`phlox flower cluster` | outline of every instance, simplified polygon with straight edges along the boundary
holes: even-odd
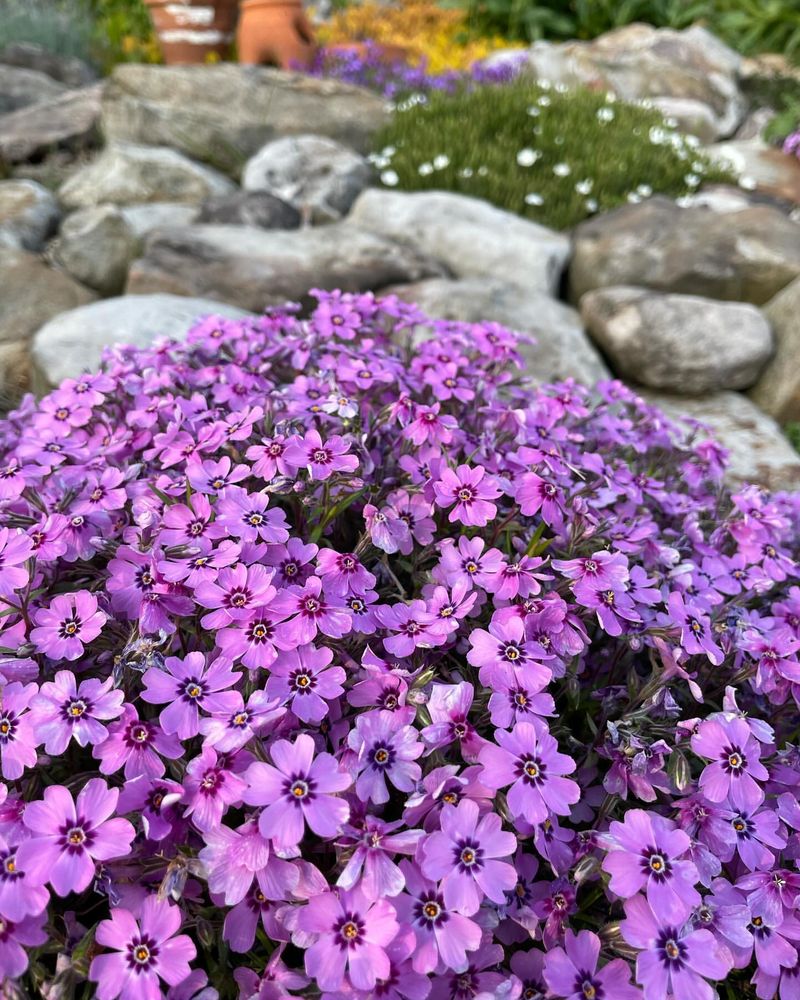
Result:
[[[295,996],[342,1000],[711,1000],[715,995],[800,998],[800,838],[798,497],[723,486],[724,453],[699,430],[693,441],[617,381],[588,390],[570,382],[537,388],[523,377],[518,337],[495,324],[434,321],[393,297],[320,292],[308,317],[292,306],[243,320],[204,319],[185,341],[108,351],[101,372],[67,381],[40,402],[30,398],[0,425],[0,963],[5,997],[96,997],[100,1000],[278,1000]]]

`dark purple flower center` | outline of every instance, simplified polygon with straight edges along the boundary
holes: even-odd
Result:
[[[299,807],[303,802],[310,802],[315,796],[315,790],[316,784],[314,780],[307,775],[299,774],[290,777],[284,781],[283,792],[285,797],[296,803]]]
[[[731,821],[731,825],[739,840],[748,840],[752,838],[755,831],[755,824],[751,821],[746,814],[737,814]]]
[[[239,711],[231,717],[229,725],[233,728],[242,729],[246,728],[249,724],[250,718],[248,711]]]
[[[678,931],[673,928],[665,928],[661,933],[658,939],[656,948],[657,954],[662,964],[671,970],[679,970],[684,966],[687,953],[685,945],[678,939]]]
[[[513,643],[507,643],[501,650],[503,658],[512,663],[514,663],[524,658],[523,653],[517,645]]]
[[[768,938],[772,935],[772,928],[765,923],[763,917],[759,915],[752,916],[748,928],[755,937],[761,940]]]
[[[68,723],[73,725],[78,723],[85,715],[91,711],[92,705],[87,699],[81,698],[70,698],[62,704],[60,713],[63,719]]]
[[[236,588],[225,595],[225,604],[230,607],[239,608],[245,607],[251,599],[251,593],[246,587],[244,588]]]
[[[18,721],[14,713],[10,711],[5,711],[0,717],[0,745],[4,745],[15,740]]]
[[[649,877],[660,883],[667,881],[672,876],[672,865],[669,858],[655,847],[652,846],[645,849],[642,853],[640,865],[645,874]]]
[[[263,524],[265,519],[263,513],[255,510],[244,515],[244,519],[245,523],[252,527],[259,527]]]
[[[301,612],[308,617],[314,617],[321,613],[322,609],[322,606],[319,600],[314,597],[306,597],[301,601],[300,606]]]
[[[466,560],[463,564],[463,568],[468,574],[473,575],[478,572],[479,568],[478,563],[473,560]]]
[[[59,832],[59,845],[63,851],[73,854],[81,854],[90,847],[94,838],[92,830],[87,829],[87,823],[82,817],[78,817],[74,823],[67,823],[62,825]]]
[[[483,866],[483,851],[478,842],[470,839],[460,839],[454,848],[454,860],[456,865],[461,872],[472,872],[479,871]]]
[[[290,675],[289,682],[290,686],[294,689],[297,694],[310,694],[317,685],[317,678],[312,674],[305,670],[296,670]]]
[[[331,463],[332,455],[327,449],[321,448],[319,449],[315,449],[312,453],[311,459],[314,464],[327,464]]]
[[[209,797],[216,796],[225,782],[225,775],[221,768],[215,767],[205,771],[199,785],[199,794]]]
[[[129,725],[125,730],[124,741],[129,747],[140,750],[144,748],[152,739],[152,731],[150,725],[145,722],[138,721]]]
[[[259,644],[266,642],[274,635],[274,629],[271,625],[261,622],[250,624],[247,629],[247,636],[248,640],[254,643]]]
[[[356,596],[351,596],[346,602],[351,611],[357,614],[363,614],[366,610],[366,604],[362,599]]]
[[[373,748],[369,756],[371,765],[378,770],[385,770],[393,765],[396,753],[393,747],[383,742],[379,742]]]
[[[155,942],[145,934],[134,938],[128,943],[126,950],[126,960],[129,968],[138,974],[142,973],[155,966],[159,950]]]
[[[298,564],[293,561],[286,561],[282,567],[282,572],[285,577],[292,578],[298,574],[299,570]]]
[[[532,755],[518,758],[516,762],[516,774],[517,778],[521,778],[525,784],[536,786],[544,783],[547,776],[547,765],[539,758]]]
[[[605,994],[602,985],[595,979],[591,973],[584,971],[580,971],[575,981],[574,992],[588,1000],[602,1000]]]
[[[339,948],[352,950],[359,946],[362,942],[365,928],[365,923],[358,915],[351,913],[346,913],[334,926],[334,931]]]
[[[435,925],[442,926],[448,921],[449,916],[444,906],[443,897],[435,890],[430,890],[414,902],[413,913],[415,921],[431,931]]]
[[[0,883],[8,881],[16,881],[24,877],[24,873],[18,869],[16,862],[16,849],[0,852]]]
[[[195,703],[201,699],[207,693],[204,684],[200,681],[192,677],[181,682],[178,686],[178,693],[182,699],[191,703]]]
[[[729,774],[739,776],[746,768],[747,764],[747,760],[740,748],[737,746],[729,746],[722,751],[721,758],[722,768]]]
[[[477,497],[477,491],[471,487],[463,486],[457,491],[457,498],[460,503],[472,503]]]
[[[59,623],[58,632],[59,637],[63,639],[76,638],[79,636],[82,625],[82,620],[77,616],[76,612],[70,617]]]

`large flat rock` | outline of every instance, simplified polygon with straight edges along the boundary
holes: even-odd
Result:
[[[40,251],[49,237],[55,230],[61,215],[57,202],[52,193],[35,181],[27,180],[0,181],[0,247],[23,249],[35,252]]]
[[[775,355],[750,393],[750,397],[765,411],[782,424],[792,421],[800,421],[800,277],[786,287],[764,306],[764,313],[772,325],[776,347]]]
[[[105,347],[116,345],[147,347],[160,337],[182,339],[198,318],[214,314],[233,319],[248,315],[241,310],[206,298],[189,298],[172,295],[127,295],[100,301],[62,313],[40,328],[33,339],[32,354],[40,387],[58,385],[63,379],[76,376],[85,371],[97,370]]]
[[[94,144],[98,138],[98,132],[103,84],[96,84],[73,91],[27,106],[0,116],[0,159],[8,163],[19,163],[36,158],[57,149],[81,150]]]
[[[499,279],[468,278],[459,280],[433,279],[387,289],[387,293],[394,293],[406,301],[415,303],[431,317],[467,322],[494,321],[510,329],[535,336],[536,344],[521,343],[519,349],[526,362],[526,374],[539,384],[571,378],[588,385],[611,375],[597,351],[585,335],[579,314],[573,309],[540,292],[510,284]]]
[[[31,69],[7,65],[0,63],[0,113],[8,112],[30,105],[57,97],[65,92],[67,88],[44,73]]]
[[[93,301],[96,295],[63,272],[50,268],[35,255],[20,250],[0,249],[0,343],[25,340],[33,334],[45,323],[53,317]]]
[[[144,255],[132,265],[127,291],[139,293],[160,291],[183,295],[207,295],[255,311],[288,300],[302,300],[313,287],[362,291],[443,274],[443,269],[436,262],[407,247],[344,222],[316,228],[291,231],[220,225],[202,225],[154,231],[146,241]]]
[[[162,67],[130,64],[117,66],[108,84],[103,101],[103,129],[107,139],[170,146],[237,176],[245,161],[271,140],[286,135],[310,133],[331,137],[366,153],[374,133],[388,120],[384,101],[375,94],[358,87],[269,68],[231,65]]]
[[[402,193],[375,188],[366,190],[358,199],[349,217],[355,224],[393,240],[402,242],[443,262],[455,277],[495,277],[542,293],[555,294],[570,250],[569,240],[566,236],[493,206],[487,202],[458,194],[439,192]]]
[[[592,289],[614,285],[633,285],[666,291],[762,305],[800,274],[800,226],[775,208],[761,205],[723,214],[703,207],[682,208],[668,198],[656,197],[637,205],[628,205],[580,224],[575,230],[573,256],[569,272],[570,290],[575,301]]]

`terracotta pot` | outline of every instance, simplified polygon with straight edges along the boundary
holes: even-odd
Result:
[[[143,0],[149,9],[154,28],[158,37],[164,61],[169,65],[192,64],[204,64],[211,58],[223,58],[229,54],[237,17],[237,0]]]
[[[304,11],[300,0],[242,0],[237,39],[239,62],[248,65],[274,65],[285,69],[306,68],[312,63],[316,48],[313,29]]]

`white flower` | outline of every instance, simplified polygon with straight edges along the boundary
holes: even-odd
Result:
[[[684,181],[688,187],[697,187],[700,183],[700,177],[695,174],[691,173],[684,176]]]
[[[463,178],[470,178],[473,176],[473,172],[472,168],[466,167],[459,170],[459,176]]]
[[[607,107],[599,108],[596,114],[598,121],[605,123],[611,122],[615,117],[615,113],[613,109]]]
[[[535,106],[531,106],[527,108],[527,113],[529,116],[536,117],[540,115],[540,109]]]
[[[641,184],[636,188],[637,193],[643,198],[647,198],[651,196],[653,192],[651,186],[646,184]]]
[[[393,146],[386,146],[382,151],[382,155],[386,157],[392,157],[395,153],[397,149]]]
[[[652,145],[660,145],[669,139],[663,128],[655,126],[651,128],[649,132],[649,140]]]
[[[563,145],[564,143],[564,137],[559,135],[555,137],[554,142],[555,145]]]
[[[488,169],[489,168],[484,165],[483,165],[478,168],[477,172],[479,176],[486,176],[488,173]]]
[[[588,212],[593,213],[597,211],[598,207],[598,202],[594,198],[585,200],[585,207]]]
[[[433,166],[435,170],[441,170],[447,167],[450,163],[449,157],[445,154],[440,154],[433,158]]]
[[[593,185],[593,181],[590,179],[585,179],[575,183],[575,191],[580,194],[587,195],[591,192]]]
[[[536,81],[538,87],[543,90],[551,90],[551,82],[546,79],[539,79]]]
[[[739,186],[745,190],[753,190],[757,187],[757,183],[755,179],[749,176],[744,175],[739,178]]]
[[[551,105],[551,98],[546,94],[539,97],[537,102],[540,107],[546,107]]]
[[[670,128],[674,129],[678,127],[678,120],[674,117],[670,116],[665,118],[665,124]]]
[[[563,163],[556,164],[553,168],[553,174],[560,177],[564,177],[568,176],[571,172],[571,168],[569,164],[562,162]]]
[[[693,135],[686,135],[684,139],[686,145],[693,149],[697,149],[701,145],[700,140],[697,136]]]
[[[607,91],[605,95],[605,99],[607,103],[615,103],[617,99],[617,95],[611,91]]]
[[[540,206],[543,204],[543,200],[542,196],[537,193],[529,193],[525,196],[524,200],[527,205],[536,206]]]
[[[426,176],[430,175],[433,171],[433,166],[430,162],[425,162],[420,164],[418,168],[418,173],[422,176]]]
[[[566,93],[569,89],[566,83],[560,82],[555,85],[555,90],[559,93]]]
[[[381,173],[380,178],[383,184],[391,187],[396,186],[399,182],[399,175],[393,170],[386,170]]]
[[[516,158],[517,164],[523,167],[530,167],[539,159],[541,154],[530,148],[524,148],[517,153]]]
[[[681,196],[676,199],[676,204],[680,207],[690,207],[693,203],[693,197],[689,195]]]
[[[632,204],[637,204],[641,201],[641,197],[635,192],[630,192],[627,196],[627,201]]]
[[[381,170],[388,167],[391,162],[390,158],[380,155],[373,154],[369,158],[370,162],[378,169]]]
[[[700,174],[704,173],[706,168],[704,163],[701,161],[696,161],[691,164],[693,172]]]

